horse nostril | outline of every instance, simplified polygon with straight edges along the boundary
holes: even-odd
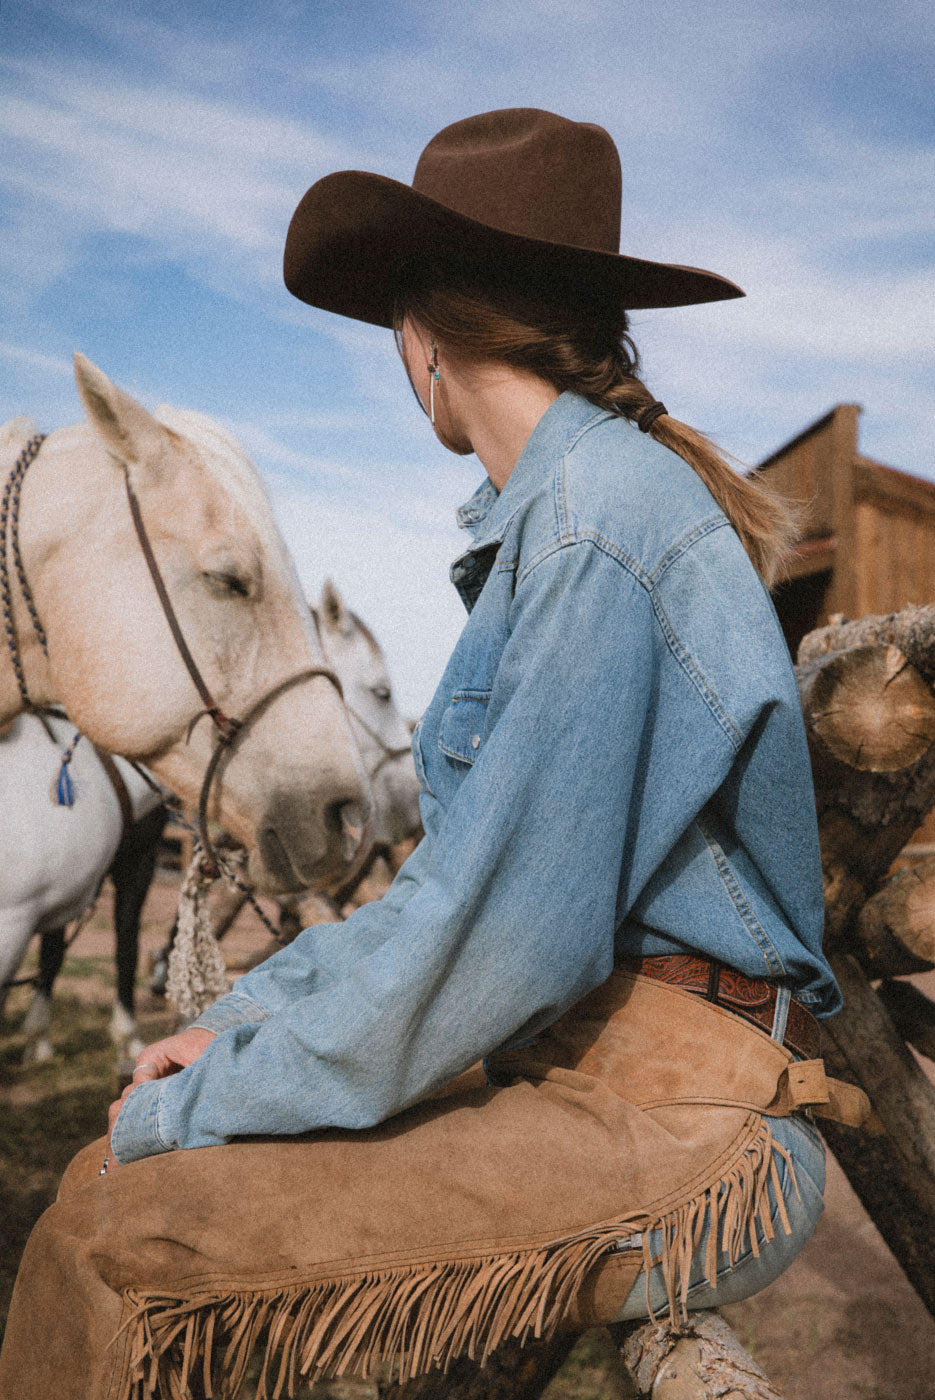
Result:
[[[342,838],[344,858],[350,860],[361,846],[369,812],[356,801],[335,801],[327,807],[325,817],[327,827]]]

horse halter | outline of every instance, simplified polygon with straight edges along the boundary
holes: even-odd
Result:
[[[222,760],[270,705],[288,690],[318,675],[330,681],[343,701],[343,690],[337,674],[328,666],[314,666],[303,669],[272,687],[240,720],[227,715],[214,699],[188,646],[153,551],[128,471],[124,464],[124,479],[130,512],[137,538],[175,645],[204,706],[189,723],[188,738],[197,722],[207,713],[217,730],[218,738],[204,775],[198,801],[198,832],[204,855],[203,867],[208,874],[218,872],[220,863],[208,830],[208,815],[211,790]],[[44,707],[36,706],[29,694],[12,613],[12,592],[8,564],[8,536],[19,587],[44,655],[48,658],[48,643],[24,570],[19,543],[19,503],[23,477],[37,455],[46,435],[36,435],[26,444],[13,467],[0,500],[0,611],[17,684],[26,711],[43,712]]]
[[[368,778],[371,783],[386,764],[404,755],[410,755],[412,751],[411,741],[401,746],[390,745],[382,737],[347,700],[346,696],[342,696],[345,710],[373,741],[381,752],[381,756],[373,768],[368,770]],[[317,639],[323,653],[325,649],[321,634],[321,627],[319,617],[315,608],[311,606],[310,611]]]

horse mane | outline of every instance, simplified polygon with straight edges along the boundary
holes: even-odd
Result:
[[[152,415],[164,426],[190,442],[196,449],[203,448],[206,454],[205,465],[222,485],[238,498],[255,528],[264,529],[270,541],[279,537],[272,506],[264,481],[259,470],[235,435],[215,419],[197,411],[161,403]]]
[[[369,627],[358,614],[351,610],[348,610],[350,616],[361,633],[373,653],[378,657],[382,657],[382,651],[374,635]]]
[[[194,442],[205,446],[232,452],[244,462],[249,463],[244,447],[232,433],[214,418],[194,410],[179,408],[164,402],[155,409],[154,417],[165,426]]]

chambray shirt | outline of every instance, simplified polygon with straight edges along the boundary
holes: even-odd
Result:
[[[796,682],[775,611],[732,527],[692,468],[632,424],[566,392],[543,415],[500,494],[487,480],[458,514],[474,541],[450,571],[470,616],[413,741],[425,835],[382,900],[361,907],[344,923],[315,926],[238,982],[195,1023],[220,1033],[195,1063],[171,1078],[138,1086],[119,1115],[113,1145],[121,1162],[172,1149],[224,1143],[235,1136],[372,1126],[416,1101],[495,1048],[534,1036],[609,975],[616,956],[698,951],[753,976],[782,980],[820,1016],[838,1009],[839,993],[821,949],[823,898],[813,789]]]

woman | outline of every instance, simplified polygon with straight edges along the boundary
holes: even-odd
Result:
[[[841,1114],[843,1093],[823,1079],[815,1019],[838,1008],[838,992],[821,950],[822,888],[809,766],[794,676],[766,587],[789,536],[784,514],[755,482],[735,476],[706,440],[671,417],[638,380],[625,310],[740,296],[723,277],[619,255],[620,162],[604,130],[525,108],[486,114],[447,127],[425,148],[412,187],[361,172],[340,172],[313,185],[294,214],[286,249],[286,284],[309,304],[395,329],[411,382],[444,445],[480,456],[488,477],[458,516],[473,541],[451,569],[470,618],[414,739],[426,836],[385,897],[340,925],[313,929],[242,980],[187,1031],[147,1049],[113,1118],[106,1176],[97,1144],[77,1158],[24,1256],[4,1359],[4,1397],[175,1395],[209,1371],[234,1393],[254,1345],[264,1348],[270,1389],[396,1357],[406,1374],[561,1327],[710,1305],[746,1296],[774,1278],[807,1240],[821,1207],[824,1153],[807,1105]]]

